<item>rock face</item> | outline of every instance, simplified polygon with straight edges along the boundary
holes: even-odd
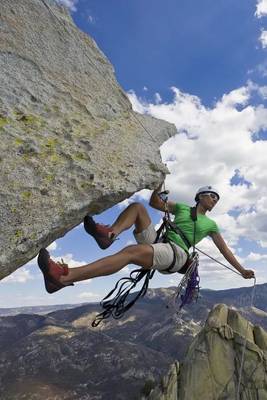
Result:
[[[241,316],[238,312],[228,308],[224,305],[217,305],[210,313],[204,328],[193,341],[181,366],[176,382],[173,373],[169,374],[170,378],[165,387],[154,389],[149,396],[149,400],[215,400],[258,399],[263,400],[267,399],[267,369],[266,365],[267,357],[267,333],[260,326],[254,326]],[[237,387],[239,378],[243,347],[245,337],[247,338],[244,356],[244,361],[239,396]],[[170,389],[169,384],[173,388],[176,384],[178,389],[175,393]],[[170,396],[165,394],[171,392]]]
[[[159,147],[163,142],[176,133],[175,127],[165,122],[134,113],[128,99],[116,81],[112,66],[90,37],[78,30],[66,10],[51,0],[1,0],[0,27],[0,157],[1,173],[0,178],[1,220],[0,243],[0,278],[4,277],[35,256],[41,247],[46,246],[81,222],[87,212],[94,214],[102,211],[144,188],[152,188],[162,180],[167,171],[160,158]]]
[[[178,400],[178,381],[177,376],[179,373],[179,364],[180,363],[176,362],[171,365],[171,366],[166,376],[162,378],[161,384],[152,390],[150,395],[147,397],[143,397],[142,400]]]

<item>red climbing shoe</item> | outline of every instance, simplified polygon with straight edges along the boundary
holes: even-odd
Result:
[[[105,249],[109,247],[114,241],[115,239],[115,235],[113,231],[112,232],[112,228],[107,225],[100,224],[95,222],[92,217],[87,215],[84,219],[84,227],[87,233],[94,237],[94,238],[98,244],[101,249]]]
[[[42,248],[39,253],[38,258],[38,265],[43,274],[44,278],[45,286],[48,293],[53,293],[67,286],[73,286],[73,284],[63,285],[59,280],[60,276],[64,275],[68,275],[68,265],[63,263],[53,261],[50,257],[49,252],[44,248]]]

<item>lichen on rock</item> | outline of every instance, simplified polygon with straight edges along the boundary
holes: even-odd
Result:
[[[67,11],[51,0],[45,2],[37,0],[1,0],[0,27],[1,40],[0,45],[0,160],[1,166],[0,189],[1,202],[0,263],[0,278],[6,276],[35,256],[41,247],[46,246],[81,222],[86,213],[99,213],[144,188],[154,188],[163,178],[168,171],[161,161],[159,146],[176,132],[175,126],[151,117],[134,113],[127,97],[115,79],[113,67],[91,38],[76,27]]]

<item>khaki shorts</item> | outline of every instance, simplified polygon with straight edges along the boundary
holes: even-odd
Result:
[[[161,273],[166,274],[179,271],[187,261],[187,254],[184,250],[174,243],[172,243],[174,247],[176,254],[176,262],[171,271],[164,271],[170,266],[173,261],[174,256],[172,246],[168,243],[154,243],[157,235],[156,231],[152,223],[143,231],[139,233],[133,232],[133,233],[138,244],[150,244],[152,247],[154,252],[152,269],[156,269]]]

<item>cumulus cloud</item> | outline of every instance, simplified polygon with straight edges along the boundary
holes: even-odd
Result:
[[[76,6],[79,0],[56,0],[58,3],[64,6],[69,9],[69,10],[73,12],[77,11],[77,10]]]
[[[34,279],[34,278],[31,273],[27,268],[24,267],[19,269],[12,274],[2,280],[3,283],[19,283],[24,284]]]
[[[120,208],[118,209],[123,209],[127,207],[132,203],[141,200],[149,200],[149,199],[151,195],[151,191],[147,189],[144,189],[136,193],[132,196],[130,198],[126,199],[116,205]]]
[[[230,246],[236,246],[240,238],[245,237],[266,246],[267,240],[267,221],[266,217],[267,195],[266,181],[267,177],[267,141],[261,140],[256,140],[259,132],[267,129],[267,109],[262,105],[252,105],[251,97],[259,93],[261,88],[249,81],[247,85],[225,94],[210,108],[204,106],[199,97],[181,91],[173,86],[173,100],[169,103],[152,104],[139,97],[133,92],[129,92],[129,97],[135,110],[144,114],[148,114],[175,124],[179,134],[171,138],[161,146],[161,152],[163,160],[168,166],[171,173],[166,179],[166,188],[170,190],[170,198],[174,200],[192,204],[196,188],[206,185],[214,185],[221,192],[221,200],[211,214],[219,225]],[[231,183],[235,177],[237,184]]]
[[[48,251],[50,251],[51,252],[56,250],[57,248],[57,244],[55,240],[54,242],[53,242],[47,247]]]
[[[267,254],[262,254],[251,252],[250,253],[246,258],[248,261],[254,261],[252,262],[259,261],[267,261]]]
[[[129,275],[133,268],[132,266],[130,269],[130,266],[125,266],[124,268],[119,271],[118,270],[118,274],[127,275]],[[135,268],[137,268],[136,265]]]
[[[134,198],[134,196],[130,197],[132,198],[128,198],[124,200],[117,204],[117,205],[119,209],[123,209],[127,207],[132,203],[135,201]]]
[[[255,15],[259,18],[260,18],[267,15],[267,0],[258,0],[257,4],[256,9]]]
[[[159,93],[155,93],[155,100],[156,104],[158,104],[162,102],[162,99]]]
[[[69,253],[66,254],[59,257],[53,257],[53,261],[54,260],[58,262],[60,262],[63,260],[70,268],[74,268],[82,266],[89,263],[87,262],[89,261],[79,261],[74,259],[73,254]],[[88,280],[87,281],[88,283]]]
[[[78,299],[90,301],[99,301],[101,299],[101,295],[91,292],[84,292],[80,293],[78,296],[77,295]]]
[[[262,30],[261,34],[259,38],[260,41],[262,45],[262,48],[266,48],[267,46],[267,32],[266,30]]]
[[[267,75],[267,62],[265,59],[265,61],[259,64],[256,68],[257,72],[263,77],[266,77]]]
[[[263,86],[261,87],[260,87],[258,91],[260,95],[264,100],[267,99],[267,86]]]

